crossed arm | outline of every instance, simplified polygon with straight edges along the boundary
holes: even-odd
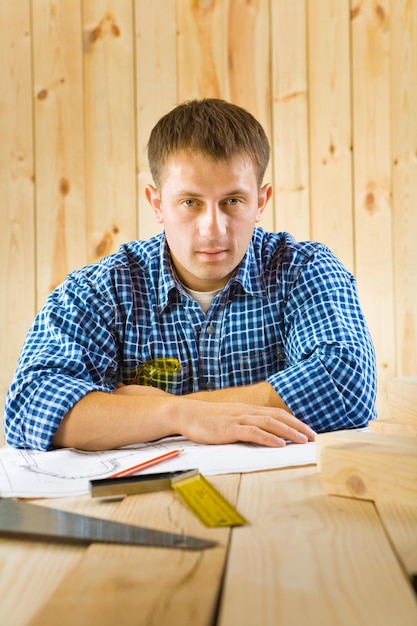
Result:
[[[91,392],[78,401],[63,419],[52,441],[53,445],[90,450],[111,449],[138,442],[150,441],[167,436],[180,434],[198,443],[223,444],[239,441],[250,442],[272,447],[283,447],[286,439],[299,444],[314,440],[315,433],[311,428],[292,415],[272,386],[267,381],[252,385],[207,392],[200,392],[183,396],[175,396],[155,388],[132,385],[120,385],[114,393]]]

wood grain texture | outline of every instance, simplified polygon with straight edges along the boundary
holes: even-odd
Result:
[[[323,240],[357,276],[361,301],[374,339],[378,363],[378,409],[380,417],[389,416],[386,388],[389,377],[417,375],[417,245],[417,0],[273,0],[91,0],[82,3],[69,0],[1,0],[0,5],[0,61],[3,79],[0,83],[0,180],[2,228],[0,232],[0,334],[0,406],[3,400],[27,330],[40,303],[69,270],[116,250],[121,242],[160,232],[142,193],[150,181],[145,149],[151,127],[163,113],[183,99],[210,96],[231,99],[248,108],[263,123],[271,140],[272,160],[265,179],[275,187],[274,200],[260,225],[271,230],[290,230],[296,237]]]
[[[138,238],[146,239],[161,231],[162,227],[153,218],[153,213],[145,198],[145,186],[153,183],[148,164],[146,148],[151,130],[160,117],[177,105],[177,66],[176,43],[176,0],[164,0],[163,5],[164,16],[161,20],[161,3],[153,0],[135,0],[135,58],[136,124],[138,167],[137,176],[138,196],[137,200],[138,214]]]
[[[91,0],[82,4],[84,25],[84,86],[85,98],[84,105],[87,214],[89,262],[94,262],[108,253],[116,251],[120,243],[134,239],[137,234],[136,203],[136,156],[134,88],[133,17],[131,0]]]
[[[379,399],[378,414],[386,416],[387,401],[382,392],[388,379],[396,372],[393,283],[391,179],[390,95],[390,1],[378,2],[369,0],[365,2],[355,2],[352,9],[352,70],[354,170],[355,230],[355,272],[358,282],[358,288],[372,336],[376,344],[378,378],[382,385]]]
[[[417,424],[410,424],[394,418],[379,418],[371,421],[369,424],[369,428],[371,432],[380,433],[397,436],[406,436],[417,437]]]
[[[397,552],[406,570],[410,576],[417,576],[417,504],[414,506],[410,506],[381,501],[376,503],[376,507],[384,525],[387,530]]]
[[[310,200],[311,220],[311,237],[328,245],[351,271],[354,266],[353,232],[352,146],[351,94],[350,71],[350,20],[348,0],[308,0],[307,20],[309,95],[310,178],[311,188]]]
[[[32,11],[35,119],[34,124],[36,173],[37,308],[41,306],[50,292],[63,280],[70,271],[87,263],[87,234],[86,230],[83,101],[83,79],[81,17],[81,7],[70,1],[34,0]]]
[[[226,557],[230,528],[207,529],[188,511],[171,490],[152,494],[144,494],[127,498],[120,504],[113,519],[173,532],[189,534],[218,541],[218,546],[202,551],[192,551],[145,547],[105,545],[92,544],[66,579],[64,579],[50,600],[30,622],[31,626],[53,626],[59,613],[61,626],[100,624],[104,626],[118,624],[137,626],[153,624],[160,626],[179,624],[183,626],[209,626],[212,622]],[[235,503],[240,479],[238,474],[220,478],[210,477],[213,483],[231,503]]]
[[[62,581],[72,570],[85,553],[86,547],[29,540],[25,541],[0,539],[0,561],[2,565],[0,572],[0,623],[6,626],[22,626],[27,624],[41,607],[54,593]],[[98,514],[97,507],[89,496],[75,498],[64,498],[38,501],[34,502],[41,505],[84,515],[95,514],[105,519],[110,519],[115,515],[119,503],[111,502],[101,502]],[[20,581],[22,585],[17,585],[15,581]]]
[[[0,2],[0,195],[1,199],[0,260],[0,424],[4,400],[23,341],[35,313],[35,240],[34,219],[35,215],[34,194],[33,129],[31,58],[30,2],[25,0],[14,2]]]
[[[417,426],[417,376],[409,376],[407,377],[397,377],[388,381],[388,398],[390,413],[391,417],[411,425]]]
[[[57,624],[87,626],[94,624],[142,624],[196,626],[261,624],[265,626],[310,624],[324,626],[373,624],[411,626],[416,620],[417,604],[406,573],[415,573],[416,521],[417,508],[378,503],[378,515],[372,503],[324,495],[314,466],[249,474],[240,478],[236,476],[209,477],[215,486],[249,518],[249,526],[234,529],[225,584],[226,591],[219,618],[215,620],[217,595],[223,570],[229,528],[206,529],[170,491],[129,497],[122,501],[96,500],[89,497],[42,500],[38,505],[176,532],[183,532],[217,540],[220,544],[216,548],[195,553],[155,548],[127,547],[95,544],[87,548],[22,541],[0,541],[0,622],[12,626],[53,626]]]
[[[391,124],[393,175],[392,188],[393,210],[394,276],[396,290],[394,297],[396,318],[396,332],[397,376],[417,376],[417,370],[417,212],[417,117],[416,113],[417,91],[417,0],[400,0],[391,4],[391,38],[392,42],[391,70],[392,80],[391,99],[392,111]]]
[[[233,532],[231,551],[226,576],[226,586],[220,609],[219,626],[262,624],[264,626],[309,624],[315,626],[363,625],[376,624],[383,626],[398,624],[412,626],[417,617],[417,605],[411,585],[404,585],[404,573],[393,555],[388,539],[380,525],[373,503],[324,495],[314,468],[298,468],[281,472],[263,473],[261,484],[253,473],[242,477],[237,507],[248,520],[259,520],[255,526],[249,525]]]
[[[320,478],[326,493],[342,496],[375,501],[385,501],[412,505],[417,504],[417,437],[391,436],[387,434],[369,432],[355,433],[356,437],[342,436],[337,432],[319,435],[317,439],[317,455]]]
[[[292,2],[271,2],[271,42],[272,70],[271,78],[272,90],[271,98],[273,122],[273,152],[275,229],[288,231],[298,240],[310,240],[309,177],[309,144],[307,98],[308,85],[307,74],[306,3],[302,0],[296,0]]]
[[[213,0],[207,1],[179,0],[177,4],[178,36],[178,100],[182,101],[195,98],[212,97],[226,99],[249,110],[262,124],[271,140],[270,83],[270,69],[269,4],[267,0]],[[264,214],[260,225],[266,229],[274,229],[274,216],[272,205]],[[265,181],[272,181],[272,169],[270,164],[265,176]]]

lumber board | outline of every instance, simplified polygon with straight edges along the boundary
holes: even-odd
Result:
[[[328,433],[317,436],[317,447],[318,467],[322,483],[327,493],[341,496],[378,501],[387,501],[417,505],[417,439],[406,437],[393,437],[379,433],[365,432],[356,432],[355,437],[343,430],[343,432]]]
[[[155,493],[130,496],[122,501],[112,519],[121,522],[137,524],[167,531],[184,533],[217,541],[218,546],[202,551],[193,551],[137,546],[122,546],[106,544],[91,544],[73,569],[60,584],[50,599],[31,621],[29,626],[55,626],[57,614],[61,626],[100,624],[104,626],[119,624],[126,626],[144,626],[152,623],[160,625],[179,624],[183,626],[205,626],[212,621],[223,573],[231,528],[205,528],[181,502],[172,490]],[[240,479],[239,475],[222,476],[220,486],[217,477],[210,477],[213,483],[232,504],[236,502]]]
[[[318,450],[323,446],[332,444],[353,442],[354,443],[359,441],[377,445],[407,446],[410,442],[404,435],[396,436],[387,436],[384,434],[378,432],[374,432],[362,429],[347,429],[320,434],[317,437],[317,444]],[[370,425],[374,422],[379,420],[371,420]]]
[[[415,506],[378,501],[375,504],[382,521],[399,556],[409,576],[415,578],[417,577],[417,503]]]
[[[247,474],[242,476],[237,506],[249,521],[256,520],[256,524],[251,524],[233,531],[228,563],[217,626],[252,626],[257,623],[266,626],[297,626],[303,624],[314,626],[336,626],[377,624],[383,626],[398,624],[411,626],[417,618],[417,606],[411,585],[407,584],[402,568],[381,525],[373,503],[349,498],[325,496],[314,466],[269,472]]]
[[[64,579],[73,569],[84,555],[86,547],[63,543],[42,541],[0,539],[0,560],[2,564],[0,579],[0,624],[10,626],[26,626],[46,601],[51,597]],[[56,508],[84,515],[97,514],[97,508],[89,496],[83,497],[52,499],[33,502],[42,506]],[[99,516],[105,519],[112,519],[117,509],[118,503],[108,501],[101,503]]]
[[[372,420],[369,424],[369,428],[371,432],[383,433],[388,435],[417,437],[417,424],[409,424],[393,418],[379,419]]]

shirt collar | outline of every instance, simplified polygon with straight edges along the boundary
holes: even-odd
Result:
[[[253,238],[241,262],[237,268],[229,283],[229,284],[240,284],[247,293],[254,296],[262,296],[264,293],[263,283],[261,278],[260,269],[256,258],[253,241]]]
[[[161,310],[165,309],[169,302],[170,294],[174,289],[182,291],[181,286],[175,274],[167,243],[165,237],[162,238],[160,253],[160,267],[158,289],[158,304]]]
[[[240,284],[246,293],[255,296],[262,296],[264,292],[260,271],[256,258],[252,239],[241,262],[225,288],[228,289],[233,285]],[[173,291],[184,293],[184,290],[177,278],[174,270],[168,246],[165,238],[163,238],[161,243],[160,256],[160,271],[158,293],[158,304],[161,310],[165,309],[169,302]]]

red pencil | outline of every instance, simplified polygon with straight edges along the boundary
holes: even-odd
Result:
[[[142,470],[164,461],[175,457],[179,455],[183,452],[183,449],[175,449],[158,456],[150,459],[134,466],[118,472],[106,478],[114,478],[130,476],[136,474]]]

